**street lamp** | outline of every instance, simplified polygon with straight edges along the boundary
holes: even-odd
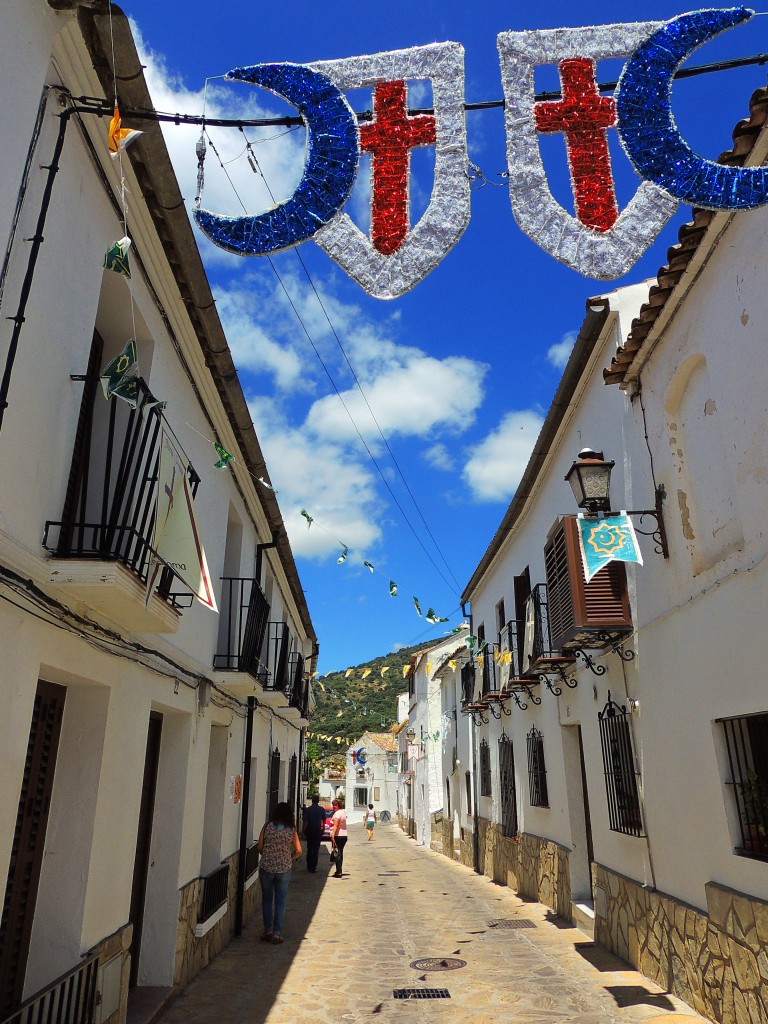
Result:
[[[412,728],[406,732],[406,739],[409,744],[413,744],[416,735],[415,730]]]
[[[602,452],[595,451],[590,448],[583,448],[578,455],[578,460],[572,464],[565,478],[572,488],[578,507],[584,509],[589,517],[610,511],[610,499],[609,495],[611,471],[615,465],[615,461],[605,462]]]
[[[603,452],[584,447],[579,453],[577,461],[573,463],[564,479],[570,483],[578,507],[584,509],[588,517],[617,515],[610,511],[610,478],[615,461],[604,461]],[[656,529],[646,530],[635,524],[636,532],[652,538],[656,544],[656,551],[662,554],[665,559],[670,557],[663,515],[663,502],[666,496],[664,485],[659,483],[655,488],[655,506],[650,509],[627,510],[626,516],[638,516],[641,524],[647,515],[656,520]]]

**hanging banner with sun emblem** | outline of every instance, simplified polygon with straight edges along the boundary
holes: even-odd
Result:
[[[580,514],[578,518],[580,547],[586,583],[588,583],[601,568],[613,560],[642,564],[642,558],[633,526],[626,512],[605,517],[586,517]]]

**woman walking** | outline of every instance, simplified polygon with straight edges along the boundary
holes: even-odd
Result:
[[[263,934],[260,939],[277,944],[283,943],[282,931],[287,891],[291,875],[292,862],[301,856],[302,848],[295,826],[293,811],[288,803],[282,802],[276,805],[268,821],[262,828],[256,845],[260,854],[259,877],[262,893]]]
[[[336,870],[332,877],[342,878],[343,853],[347,840],[347,823],[344,803],[340,798],[332,801],[333,813],[331,821],[331,841],[332,849],[336,851]]]
[[[370,803],[367,808],[364,823],[364,827],[368,834],[368,840],[369,842],[373,840],[374,828],[377,818],[374,808],[374,804]]]

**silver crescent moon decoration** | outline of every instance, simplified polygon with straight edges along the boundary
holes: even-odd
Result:
[[[722,165],[698,156],[683,139],[675,123],[671,108],[671,89],[673,76],[680,64],[697,48],[723,31],[750,19],[755,11],[744,7],[726,9],[708,9],[685,14],[670,20],[652,34],[629,58],[621,74],[615,93],[618,133],[628,157],[641,177],[655,183],[675,198],[699,207],[713,209],[749,209],[768,203],[768,167],[734,167]]]
[[[263,255],[293,246],[312,237],[318,229],[335,216],[348,199],[355,181],[359,160],[359,136],[355,116],[346,98],[327,76],[302,65],[287,63],[276,63],[237,68],[227,74],[226,78],[261,86],[284,98],[298,109],[307,129],[307,156],[302,179],[292,196],[284,202],[261,214],[231,217],[200,209],[194,211],[195,221],[206,236],[217,245],[238,255]]]

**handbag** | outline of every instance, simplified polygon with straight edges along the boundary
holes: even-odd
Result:
[[[335,863],[338,859],[338,849],[332,848],[330,852],[330,862]]]

